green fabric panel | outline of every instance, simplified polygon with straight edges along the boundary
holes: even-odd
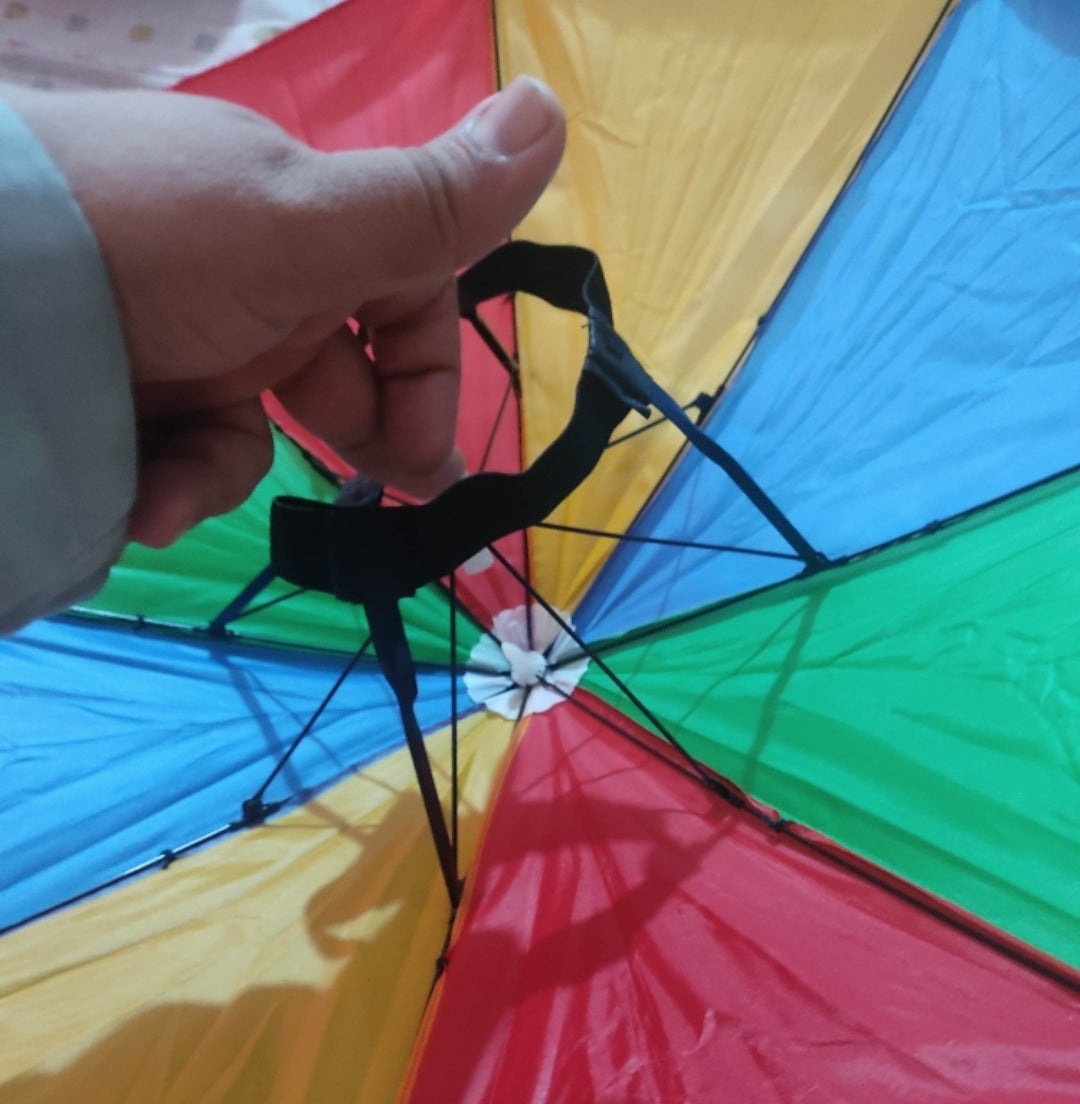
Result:
[[[612,642],[604,656],[694,754],[756,797],[884,867],[1073,965],[1080,964],[1080,481],[1072,476],[954,525],[812,578],[793,582],[679,623],[641,641]],[[588,688],[637,719],[637,713],[593,664],[584,682]]]
[[[169,549],[157,551],[130,544],[107,584],[83,609],[106,613],[132,615],[183,626],[205,627],[268,562],[268,522],[270,502],[279,493],[329,500],[337,489],[316,471],[295,446],[281,435],[275,435],[275,460],[271,470],[254,493],[238,510],[202,523]],[[234,622],[230,627],[238,637],[353,652],[366,637],[366,622],[360,609],[311,591]],[[449,603],[441,590],[430,586],[401,604],[416,662],[444,663],[449,661],[448,636]],[[458,617],[459,656],[463,662],[480,633],[468,617]],[[277,580],[252,602],[254,606],[295,589]]]

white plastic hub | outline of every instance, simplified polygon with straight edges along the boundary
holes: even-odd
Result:
[[[473,701],[513,721],[522,716],[545,711],[562,702],[570,695],[587,669],[588,663],[569,634],[563,631],[556,620],[541,607],[535,605],[504,610],[494,618],[491,634],[485,634],[472,651],[464,679],[467,692]],[[570,618],[560,612],[559,616],[572,627]]]

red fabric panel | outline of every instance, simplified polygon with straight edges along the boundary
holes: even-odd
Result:
[[[429,1019],[408,1097],[412,1104],[694,1102],[860,1104],[965,1102],[1025,1104],[1074,1101],[1080,1096],[1080,997],[897,897],[738,812],[573,705],[532,718],[491,815],[465,915]]]
[[[278,37],[252,53],[180,84],[180,90],[214,96],[251,107],[314,147],[323,150],[421,144],[453,125],[469,108],[496,90],[490,0],[412,0],[408,3],[388,3],[383,0],[351,0]],[[500,408],[506,374],[467,326],[463,328],[463,376],[458,441],[471,471],[479,468]],[[495,567],[480,576],[458,578],[462,598],[482,616],[521,602],[520,589]],[[512,400],[500,418],[487,469],[518,471],[520,456],[517,410]],[[296,439],[336,472],[352,470],[271,404],[271,413]],[[508,301],[484,307],[488,324],[511,352],[514,348],[512,305]],[[509,538],[500,549],[522,567],[522,538]]]
[[[378,0],[350,0],[231,62],[180,83],[180,90],[215,96],[251,107],[316,148],[325,150],[419,144],[439,134],[495,89],[491,10],[487,0],[420,0],[391,4]]]

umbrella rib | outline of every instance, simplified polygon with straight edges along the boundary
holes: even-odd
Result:
[[[544,521],[539,523],[534,527],[573,534],[643,544],[656,545],[686,549],[696,549],[708,551],[737,553],[753,556],[786,560],[802,563],[802,559],[796,553],[741,547],[731,545],[643,536],[627,532],[619,533],[604,530],[578,526],[573,526]]]
[[[478,473],[486,470],[509,400],[514,391],[513,382],[509,380],[503,394],[494,421],[484,448],[478,469]]]
[[[594,653],[572,626],[551,604],[547,602],[498,550],[493,547],[492,553],[514,577],[526,587],[528,595],[544,609],[567,635],[571,637],[584,655],[593,661],[654,727],[658,735],[662,736],[684,759],[702,783],[710,789],[723,793],[734,801],[742,800],[714,776],[708,773],[702,766],[686,749],[657,716],[600,656]]]
[[[86,900],[104,891],[118,886],[136,877],[158,868],[167,869],[176,859],[245,827],[244,821],[236,821],[204,834],[175,848],[167,849],[149,859],[145,860],[102,882],[0,928],[0,938],[19,929]]]
[[[668,424],[671,419],[662,414],[643,425],[609,441],[605,447],[605,451],[628,441],[664,424]],[[693,400],[681,405],[681,409],[686,413],[696,409],[702,415],[708,412],[716,397],[702,394]]]
[[[268,805],[262,800],[267,789],[287,763],[303,741],[312,730],[326,708],[364,655],[371,643],[371,637],[369,636],[349,661],[289,747],[262,784],[248,800],[243,803],[243,813],[245,821],[254,823],[263,820],[268,813],[280,807],[280,803]]]
[[[577,696],[545,678],[541,678],[540,683],[557,694],[565,701],[600,723],[682,774],[696,782],[701,782],[700,773],[671,758],[642,740],[627,729],[619,725],[598,711],[587,705]]]
[[[231,624],[285,602],[308,592],[307,588],[299,587],[267,601],[248,607],[230,619],[228,623]]]
[[[227,625],[238,618],[255,598],[274,582],[276,575],[272,566],[267,565],[241,589],[234,599],[211,620],[207,627],[208,632],[215,636],[223,636]]]
[[[506,371],[510,379],[511,385],[515,392],[520,391],[520,367],[517,361],[505,348],[480,314],[476,307],[463,312],[462,317],[470,323],[475,331],[500,364]]]
[[[1036,491],[1080,474],[1080,462],[990,499],[887,540],[850,554],[833,558],[813,573],[826,578],[829,573],[873,557],[910,542],[930,536]],[[677,615],[641,626],[616,637],[609,638],[592,645],[595,653],[606,653],[665,633],[670,630],[712,615],[808,577],[806,570],[795,576],[726,597]],[[574,653],[564,658],[561,663],[572,662],[585,653]]]
[[[812,251],[861,170],[868,154],[884,131],[918,69],[937,38],[957,0],[944,0],[936,18],[923,43],[893,95],[860,154],[856,159],[824,216],[766,312],[761,316],[733,363],[730,372],[711,396],[701,396],[683,409],[689,409],[705,398],[710,400],[708,407],[703,409],[699,424],[704,424],[714,411],[722,393],[726,390],[735,374],[745,365],[780,303],[785,297],[808,256]],[[685,446],[671,460],[664,475],[656,484],[658,488],[681,461],[685,453]],[[655,491],[647,497],[638,512],[639,518],[655,499]],[[647,429],[662,422],[658,420],[642,428]]]
[[[847,871],[854,876],[909,904],[998,953],[1075,993],[1080,993],[1080,980],[1067,968],[1058,970],[1055,963],[1013,941],[993,928],[985,929],[949,908],[947,904],[939,904],[903,881],[878,873],[872,864],[849,858],[826,843],[820,842],[802,832],[797,822],[771,814],[752,799],[746,801],[736,790],[720,794],[769,829],[805,848],[821,859]],[[568,693],[544,679],[543,684],[558,693],[571,705],[678,771],[697,781],[698,776],[585,703],[576,695]]]

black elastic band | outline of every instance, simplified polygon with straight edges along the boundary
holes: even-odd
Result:
[[[271,558],[277,573],[293,584],[328,592],[347,602],[362,603],[375,596],[407,597],[429,583],[446,576],[486,546],[545,517],[579,485],[598,463],[610,435],[629,410],[629,405],[592,372],[580,378],[574,414],[561,435],[528,470],[519,474],[481,473],[461,481],[427,504],[401,507],[345,506],[292,497],[275,498],[271,512]]]
[[[809,568],[826,562],[743,468],[728,452],[701,431],[643,368],[613,328],[609,295],[596,254],[577,247],[515,242],[498,249],[461,277],[459,294],[463,312],[473,312],[477,303],[516,290],[535,295],[557,307],[585,314],[589,321],[589,345],[570,422],[528,470],[517,474],[481,473],[463,480],[427,504],[389,509],[372,506],[363,509],[288,497],[275,499],[271,515],[272,562],[278,574],[297,585],[332,593],[346,602],[363,603],[371,596],[403,598],[451,572],[481,550],[508,534],[544,520],[594,469],[618,424],[632,410],[646,415],[653,404],[685,434],[690,443],[727,473]]]

